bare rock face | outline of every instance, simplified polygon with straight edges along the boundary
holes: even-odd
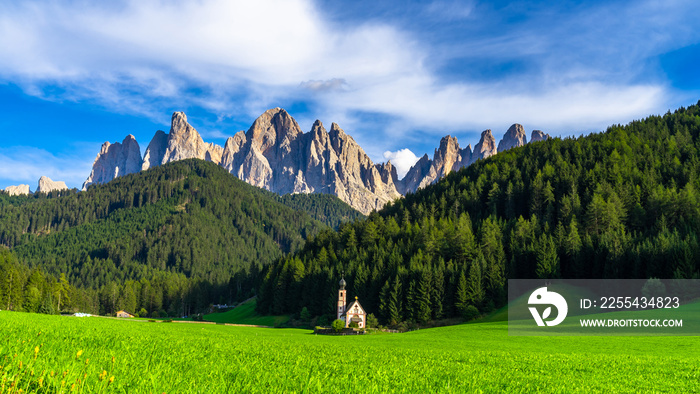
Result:
[[[429,182],[431,183],[436,179],[442,178],[454,169],[457,164],[457,167],[462,160],[460,155],[461,151],[457,138],[448,135],[441,139],[439,148],[434,153],[432,171],[436,178]]]
[[[245,132],[241,131],[228,138],[223,151],[220,165],[232,173],[242,179],[242,174],[234,173],[233,168],[240,169],[240,160],[236,161],[239,156],[238,154],[246,143],[246,139]]]
[[[68,189],[64,181],[53,181],[49,178],[43,175],[38,182],[37,193],[47,193],[53,191]]]
[[[207,143],[206,146],[207,150],[205,154],[205,160],[220,164],[222,159],[224,148],[215,144],[211,143]]]
[[[481,133],[480,141],[475,145],[474,150],[469,144],[465,149],[460,149],[456,138],[449,136],[443,137],[440,143],[440,147],[436,149],[432,161],[425,155],[411,168],[403,179],[395,183],[398,191],[402,194],[413,192],[432,183],[436,182],[451,171],[455,171],[472,164],[478,160],[487,158],[499,152],[516,147],[525,145],[527,141],[523,126],[519,124],[513,124],[508,130],[496,149],[496,141],[492,134],[491,130],[486,130]],[[531,141],[538,141],[551,138],[547,135],[536,129],[532,135]]]
[[[426,153],[411,169],[403,179],[398,180],[396,168],[390,162],[374,164],[357,142],[333,122],[329,132],[318,119],[307,134],[303,132],[296,121],[283,109],[274,107],[257,118],[246,132],[241,131],[228,139],[224,147],[204,142],[199,133],[188,123],[184,112],[175,112],[172,117],[170,132],[158,131],[150,142],[139,168],[143,170],[181,159],[196,158],[217,163],[234,175],[250,184],[281,194],[294,193],[326,193],[335,195],[362,213],[366,214],[405,194],[434,183],[451,172],[497,153],[496,142],[490,130],[483,131],[479,142],[472,151],[471,145],[461,149],[456,138],[449,136],[443,137],[431,160]],[[118,176],[137,171],[138,145],[131,135],[120,144],[104,144],[86,184],[106,182]],[[522,126],[516,124],[511,127],[497,150],[523,145],[526,141]],[[533,131],[533,141],[538,138]]]
[[[274,108],[262,114],[245,134],[239,133],[228,139],[222,155],[221,165],[230,172],[248,183],[280,194],[293,193],[326,193],[335,195],[356,209],[366,214],[381,207],[390,200],[400,197],[394,184],[396,170],[390,165],[382,167],[375,166],[359,145],[336,124],[332,125],[329,133],[318,119],[309,133],[303,133],[295,120],[284,109]]]
[[[428,185],[433,183],[452,171],[459,168],[463,160],[462,155],[464,153],[460,148],[457,139],[448,135],[441,139],[439,148],[434,151],[433,159],[431,160],[425,155],[412,167],[404,178],[400,190],[404,194],[408,192],[413,192]]]
[[[472,155],[471,163],[472,163],[479,159],[483,159],[494,155],[497,153],[496,144],[495,138],[493,136],[490,129],[488,129],[482,132],[480,140],[475,146]]]
[[[329,133],[330,143],[337,158],[337,163],[333,160],[328,160],[328,167],[335,177],[335,192],[341,199],[362,213],[367,214],[373,210],[382,208],[386,203],[400,197],[394,185],[385,183],[381,173],[364,151],[351,136],[348,135],[334,122]],[[345,194],[345,199],[339,195]],[[388,172],[392,170],[387,168]]]
[[[449,135],[441,139],[439,148],[434,151],[433,159],[431,161],[426,154],[412,167],[404,178],[399,182],[398,189],[402,194],[415,191],[437,181],[451,172],[471,164],[472,154],[471,144],[461,150],[457,138]]]
[[[453,171],[456,171],[473,163],[474,159],[473,160],[474,153],[473,155],[471,143],[467,145],[467,146],[459,151],[459,156],[461,157],[461,161],[455,162],[453,167]]]
[[[385,163],[374,164],[381,178],[382,182],[388,186],[394,185],[395,186],[398,181],[397,169],[393,165],[390,160]]]
[[[139,146],[133,135],[129,135],[120,143],[111,144],[105,141],[93,164],[92,172],[84,183],[82,189],[86,190],[89,185],[96,183],[106,183],[117,177],[133,173],[140,172],[142,165],[142,161]]]
[[[223,153],[223,148],[212,144],[208,144],[203,141],[200,134],[188,123],[186,115],[182,112],[175,112],[172,116],[171,123],[171,127],[166,147],[160,165],[175,161],[192,158],[196,158],[204,160],[212,161],[219,164]]]
[[[145,153],[142,164],[141,170],[146,170],[160,165],[163,159],[168,142],[168,136],[163,130],[158,130],[150,142]]]
[[[205,143],[198,132],[188,123],[186,115],[182,112],[176,112],[172,114],[170,132],[166,134],[164,131],[158,130],[149,144],[145,153],[141,167],[141,170],[145,170],[174,161],[195,158],[221,164],[225,149],[212,143]]]
[[[551,138],[549,134],[546,134],[540,130],[533,130],[531,136],[530,142],[534,142],[543,141],[548,139]]]
[[[4,189],[6,193],[7,193],[11,196],[23,195],[27,195],[31,194],[29,185],[23,184],[16,186],[9,186]]]
[[[398,192],[404,195],[410,192],[415,192],[423,181],[429,175],[432,163],[427,154],[424,154],[409,170],[397,186]]]
[[[247,145],[243,148],[248,152],[243,162],[244,172],[244,180],[251,184],[282,194],[297,192],[310,192],[304,184],[304,180],[298,176],[299,169],[294,160],[297,153],[303,149],[298,139],[303,133],[295,120],[284,110],[280,108],[275,108],[267,111],[257,118],[246,134]]]
[[[507,131],[502,139],[499,144],[497,151],[500,152],[516,147],[524,146],[527,142],[527,141],[523,126],[519,124],[513,124]]]

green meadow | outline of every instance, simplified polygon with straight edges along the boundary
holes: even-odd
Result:
[[[700,388],[700,362],[698,337],[508,337],[506,322],[468,324],[403,333],[340,337],[315,335],[309,330],[259,328],[190,323],[166,323],[93,317],[83,318],[8,312],[0,312],[0,392],[60,392],[164,392],[171,393],[194,392],[339,392],[344,391],[381,392],[641,392],[697,392]]]

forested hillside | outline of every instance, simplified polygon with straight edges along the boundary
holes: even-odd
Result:
[[[260,268],[289,252],[299,249],[307,236],[316,234],[326,226],[303,211],[292,209],[282,203],[289,199],[246,184],[214,164],[194,159],[176,162],[141,173],[123,177],[80,193],[65,191],[63,197],[40,195],[14,198],[0,192],[0,242],[16,255],[18,273],[9,279],[10,269],[0,274],[4,283],[21,277],[28,278],[34,268],[57,279],[61,274],[71,286],[99,291],[98,295],[83,295],[92,311],[110,312],[117,309],[157,311],[162,310],[175,314],[198,310],[211,303],[225,302],[248,297],[253,293]],[[332,225],[337,225],[341,219],[355,217],[358,213],[335,198],[294,197],[291,205],[309,210]],[[20,297],[16,297],[14,310],[26,308],[34,310],[40,306],[28,303],[23,306]],[[10,290],[10,285],[0,286],[0,301]],[[18,283],[13,291],[30,286]]]
[[[555,139],[529,144],[478,162],[369,216],[367,220],[342,225],[338,231],[323,231],[299,252],[278,260],[265,274],[258,305],[261,312],[297,313],[305,306],[314,315],[333,314],[338,283],[342,271],[349,285],[349,297],[358,296],[365,309],[378,315],[384,323],[395,324],[402,321],[425,322],[431,320],[489,311],[504,304],[507,278],[698,278],[700,255],[700,202],[698,198],[700,165],[700,109],[697,105],[625,125],[610,127],[606,132],[578,138]]]
[[[288,194],[278,197],[280,202],[296,210],[306,212],[313,218],[325,224],[333,229],[337,229],[341,223],[353,221],[360,218],[364,218],[364,215],[347,204],[335,196],[328,194],[322,194],[318,193],[308,194],[299,193],[297,194]]]

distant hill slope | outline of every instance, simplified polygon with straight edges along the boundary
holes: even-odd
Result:
[[[280,197],[239,180],[220,167],[212,163],[192,159],[172,163],[143,172],[118,178],[112,182],[58,198],[0,196],[0,243],[12,248],[20,260],[31,266],[40,267],[52,274],[66,273],[70,283],[83,287],[98,288],[112,281],[139,280],[161,273],[205,280],[211,283],[227,283],[236,272],[254,270],[302,246],[307,236],[316,234],[325,226],[304,212],[293,209],[283,204]],[[332,201],[316,200],[310,202],[296,201],[295,206],[307,205],[326,214],[329,223],[336,224]],[[353,216],[349,210],[342,210],[341,217]]]
[[[327,194],[288,194],[279,197],[280,202],[296,210],[305,212],[315,219],[334,229],[338,228],[340,224],[353,221],[360,218],[366,217],[336,196]]]
[[[349,287],[349,297],[358,296],[366,310],[377,314],[383,322],[425,321],[470,313],[470,305],[483,312],[504,304],[506,278],[691,278],[700,276],[700,177],[700,107],[696,105],[661,116],[654,116],[622,126],[611,126],[606,132],[579,138],[551,139],[514,148],[447,175],[443,180],[412,193],[363,220],[341,226],[337,232],[324,231],[300,251],[277,261],[267,272],[257,304],[260,312],[297,313],[306,306],[313,315],[333,313],[339,277],[343,271]]]
[[[256,302],[254,298],[245,302],[226,312],[208,314],[203,316],[204,320],[219,323],[243,324],[250,325],[258,325],[272,327],[277,327],[289,320],[289,316],[261,316],[256,313]]]

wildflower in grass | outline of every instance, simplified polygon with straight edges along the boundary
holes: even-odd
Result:
[[[38,381],[40,387],[43,387],[43,378],[39,378]]]
[[[89,358],[85,360],[85,365],[88,365],[89,363]]]
[[[40,350],[39,346],[36,346],[34,350],[34,358],[36,359],[38,355],[39,350]]]
[[[108,385],[108,386],[114,382],[115,378],[116,377],[112,376],[109,378]]]
[[[76,359],[80,357],[83,353],[83,350],[79,350],[76,355]]]
[[[107,371],[105,370],[104,369],[100,375],[99,374],[99,379],[100,381],[104,380],[107,374]]]
[[[21,370],[23,365],[23,361],[20,361],[19,365],[19,369]]]

